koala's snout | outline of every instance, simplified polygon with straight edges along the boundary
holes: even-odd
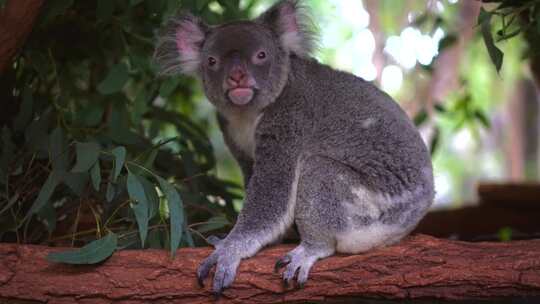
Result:
[[[237,68],[232,70],[227,79],[227,81],[228,85],[232,88],[246,86],[242,84],[245,83],[246,75],[245,71],[240,68]]]
[[[225,81],[226,94],[228,98],[233,104],[238,105],[245,105],[249,103],[253,98],[255,94],[256,83],[253,77],[248,73],[244,67],[240,66],[234,66],[230,71]]]
[[[238,66],[233,68],[232,68],[226,80],[226,84],[225,85],[226,89],[243,88],[250,88],[255,87],[255,81],[251,75],[247,72],[245,68]]]

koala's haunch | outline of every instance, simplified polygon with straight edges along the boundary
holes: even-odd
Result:
[[[199,267],[197,275],[201,284],[215,265],[213,289],[217,294],[233,282],[240,260],[253,255],[264,246],[277,240],[295,223],[301,236],[301,244],[276,263],[276,268],[284,268],[283,278],[286,283],[295,280],[300,286],[306,282],[311,267],[317,260],[338,252],[357,253],[397,242],[411,231],[427,211],[434,197],[432,168],[429,154],[415,127],[395,102],[387,95],[369,83],[348,73],[337,71],[319,63],[310,57],[313,41],[308,20],[296,0],[281,1],[255,20],[229,23],[217,26],[208,26],[192,15],[183,14],[173,19],[163,31],[156,49],[155,58],[164,74],[186,73],[196,75],[202,79],[206,96],[217,108],[219,121],[226,143],[242,168],[246,189],[246,199],[236,225],[225,239],[213,242],[215,250]]]

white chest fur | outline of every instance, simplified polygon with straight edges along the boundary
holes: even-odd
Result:
[[[263,114],[259,114],[257,115],[239,115],[232,117],[228,117],[227,132],[230,138],[238,149],[239,149],[247,155],[254,158],[255,146],[255,130],[259,121]]]

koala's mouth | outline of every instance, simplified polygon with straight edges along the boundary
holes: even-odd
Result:
[[[241,106],[244,105],[248,104],[253,98],[255,94],[255,90],[254,88],[246,87],[236,87],[238,88],[229,89],[226,94],[228,98],[233,104]]]

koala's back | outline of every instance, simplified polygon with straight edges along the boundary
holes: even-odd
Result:
[[[266,112],[264,121],[271,124],[274,131],[277,124],[288,129],[288,134],[292,134],[303,156],[315,155],[324,156],[342,163],[357,172],[365,187],[375,192],[391,195],[400,195],[407,191],[412,192],[421,189],[421,195],[433,198],[433,179],[430,155],[418,132],[403,110],[386,94],[362,79],[348,73],[337,71],[316,62],[292,57],[289,84],[273,106]]]

